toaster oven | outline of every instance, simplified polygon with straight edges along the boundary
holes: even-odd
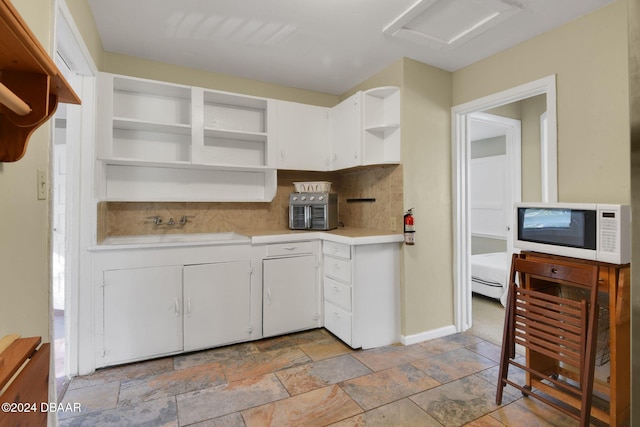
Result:
[[[289,228],[295,230],[329,230],[337,228],[338,224],[338,199],[336,193],[320,192],[315,193],[291,193],[289,201]]]

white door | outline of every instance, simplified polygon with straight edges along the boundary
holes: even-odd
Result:
[[[116,364],[181,351],[183,347],[182,302],[182,265],[134,269],[112,270],[104,272],[104,365]]]
[[[358,92],[345,100],[331,109],[331,145],[332,149],[331,170],[339,170],[357,166],[362,164],[361,154],[362,150],[362,132],[361,103],[362,93]]]
[[[520,120],[484,113],[474,113],[469,115],[470,127],[470,133],[469,137],[471,141],[490,138],[494,136],[503,135],[505,139],[504,155],[486,157],[469,160],[469,180],[470,222],[472,234],[485,237],[505,239],[507,253],[513,253],[513,206],[515,202],[521,201],[522,185],[521,158],[521,124]]]
[[[320,308],[319,287],[316,277],[316,258],[313,254],[308,256],[292,257],[263,260],[263,336],[269,336],[276,335],[298,330],[320,327]]]
[[[329,108],[286,101],[277,101],[277,126],[278,156],[277,165],[278,169],[310,170],[317,171],[326,171],[328,167],[330,148],[330,135]]]
[[[251,291],[250,262],[246,261],[230,262],[184,266],[184,350],[188,351],[212,347],[251,338]]]

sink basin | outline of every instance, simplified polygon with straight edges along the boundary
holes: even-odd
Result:
[[[220,232],[218,233],[200,233],[178,234],[143,235],[131,236],[120,236],[108,237],[103,241],[103,245],[148,245],[165,244],[182,244],[197,243],[201,244],[232,243],[250,242],[251,238],[241,234],[233,232]]]

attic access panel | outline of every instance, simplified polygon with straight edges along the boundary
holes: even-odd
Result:
[[[415,4],[383,29],[383,33],[401,39],[425,45],[434,48],[447,50],[452,49],[481,34],[523,10],[522,6],[511,0],[421,0]]]

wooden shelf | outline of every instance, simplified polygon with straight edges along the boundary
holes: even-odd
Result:
[[[28,141],[33,131],[48,120],[55,112],[58,102],[80,104],[80,100],[49,56],[11,3],[7,0],[0,0],[0,83],[18,98],[28,105],[31,111],[23,115],[15,112],[0,101],[0,162],[15,162],[24,156]]]

